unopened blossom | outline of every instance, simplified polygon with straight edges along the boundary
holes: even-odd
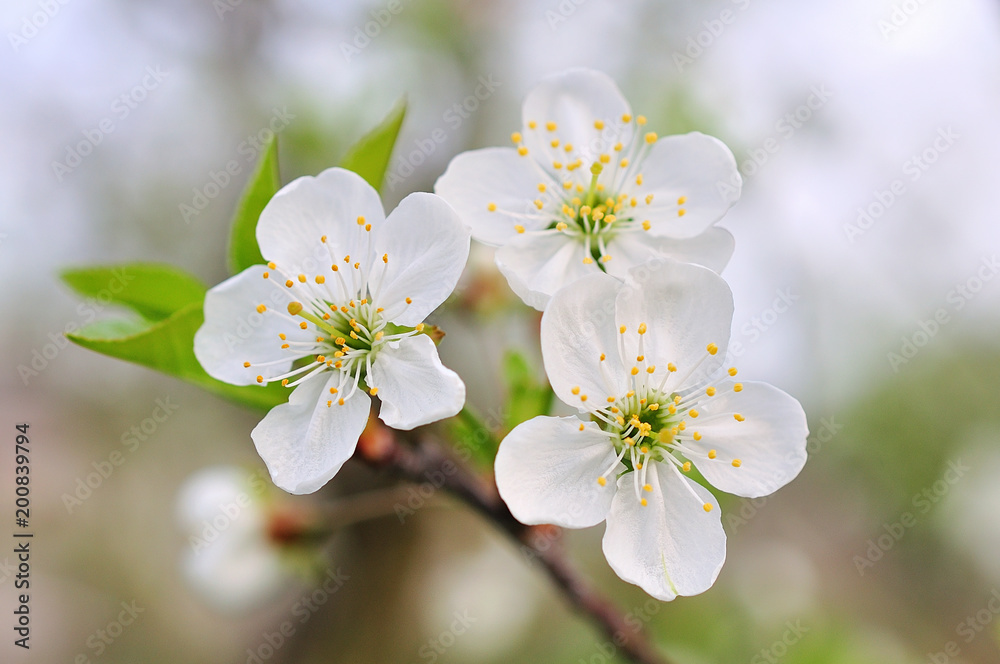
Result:
[[[692,476],[695,471],[717,489],[740,496],[757,497],[772,493],[798,475],[806,459],[807,423],[797,400],[767,383],[744,381],[723,361],[729,340],[733,308],[731,290],[719,276],[704,267],[663,260],[635,268],[623,282],[604,274],[588,275],[556,293],[541,320],[543,363],[557,397],[587,417],[536,417],[516,427],[501,443],[496,460],[496,479],[501,495],[517,519],[527,524],[551,523],[570,528],[588,527],[607,520],[602,550],[616,574],[662,600],[699,593],[712,586],[725,560],[726,538],[716,497]]]
[[[586,275],[603,272],[624,278],[630,268],[653,258],[668,257],[722,271],[732,254],[733,238],[727,231],[714,225],[738,199],[741,182],[734,156],[721,141],[698,132],[661,138],[648,127],[646,117],[634,114],[612,79],[598,71],[574,69],[545,78],[524,100],[522,129],[511,134],[513,147],[495,147],[466,152],[455,157],[435,187],[471,228],[474,239],[498,247],[495,260],[514,291],[528,304],[542,311],[550,296],[561,287]]]
[[[274,407],[251,433],[276,485],[296,495],[315,491],[332,478],[352,454],[368,419],[372,394],[381,400],[380,418],[390,427],[406,430],[457,414],[464,404],[465,388],[459,376],[441,364],[434,341],[424,331],[424,319],[451,294],[468,258],[470,236],[452,208],[435,194],[410,194],[386,219],[377,192],[357,174],[334,167],[315,177],[301,177],[280,190],[262,211],[256,231],[260,252],[269,263],[249,268],[211,289],[204,300],[205,322],[195,337],[195,354],[210,376],[239,386],[277,382],[293,390],[287,403]]]

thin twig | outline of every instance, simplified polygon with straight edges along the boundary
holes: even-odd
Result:
[[[541,529],[554,527],[528,527],[516,520],[491,484],[484,481],[448,455],[439,445],[419,439],[412,445],[401,442],[392,431],[373,421],[359,443],[360,457],[372,466],[384,469],[402,479],[417,483],[425,483],[435,479],[434,483],[469,505],[499,528],[530,549],[533,556],[539,560],[550,577],[575,609],[591,618],[611,640],[620,653],[637,664],[668,664],[640,630],[630,627],[613,603],[596,593],[582,578],[570,564],[559,547],[552,545],[553,536],[543,534]]]

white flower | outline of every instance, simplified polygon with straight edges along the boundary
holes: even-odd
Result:
[[[713,584],[725,559],[725,537],[716,500],[706,488],[688,477],[694,468],[716,488],[741,496],[757,497],[769,494],[793,479],[805,464],[807,428],[804,411],[795,399],[766,383],[736,382],[736,368],[723,369],[722,357],[729,341],[733,307],[731,291],[723,280],[707,268],[665,260],[634,268],[623,283],[605,274],[589,275],[556,293],[541,320],[541,342],[545,368],[557,397],[591,417],[586,423],[575,417],[537,417],[514,428],[500,445],[495,467],[498,489],[516,518],[527,524],[551,523],[570,528],[589,527],[607,519],[602,550],[616,574],[662,600],[703,592]]]
[[[613,81],[604,73],[583,69],[574,69],[546,78],[525,98],[522,130],[511,135],[516,148],[486,148],[457,155],[434,187],[472,228],[473,238],[498,248],[495,259],[517,296],[541,311],[554,291],[583,276],[603,271],[623,279],[630,267],[660,256],[701,264],[720,272],[733,254],[733,238],[726,230],[713,226],[738,199],[741,181],[733,154],[717,139],[698,133],[658,138],[655,133],[645,131],[646,118],[635,115]]]
[[[189,584],[206,602],[221,610],[238,612],[252,609],[272,599],[294,580],[295,575],[280,546],[269,534],[269,516],[263,495],[266,487],[261,479],[238,467],[220,466],[202,469],[190,477],[181,489],[177,501],[177,518],[181,527],[188,535],[188,544],[182,555],[182,571]]]
[[[423,320],[452,293],[468,257],[470,234],[447,203],[430,193],[410,194],[387,219],[376,191],[355,173],[334,167],[315,177],[301,177],[280,190],[262,211],[256,232],[261,253],[270,263],[250,268],[211,289],[204,300],[205,322],[195,336],[195,354],[212,377],[238,386],[276,381],[295,389],[288,402],[272,409],[251,435],[277,486],[296,494],[314,492],[330,480],[353,453],[369,416],[370,402],[366,389],[381,400],[380,418],[390,427],[407,430],[456,414],[465,402],[465,386],[457,374],[441,365],[433,340],[423,332]]]

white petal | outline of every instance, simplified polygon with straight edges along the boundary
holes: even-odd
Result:
[[[401,325],[413,326],[421,322],[452,293],[465,266],[469,254],[470,234],[453,209],[440,197],[426,193],[415,193],[406,197],[378,229],[375,238],[375,261],[370,278],[373,294],[377,293],[377,305],[384,307],[387,312],[402,311],[391,319]],[[404,301],[409,297],[412,302],[407,306]]]
[[[622,580],[638,585],[657,599],[668,601],[679,595],[694,595],[709,589],[720,572],[726,556],[726,536],[721,523],[721,511],[714,497],[703,487],[682,477],[673,465],[653,461],[648,467],[646,481],[653,491],[641,491],[647,502],[646,506],[641,505],[633,487],[631,472],[619,478],[618,489],[607,517],[607,527],[603,540],[603,550],[610,565]],[[707,513],[703,507],[706,503],[713,507]]]
[[[191,536],[197,538],[197,550],[185,549],[181,561],[182,573],[193,590],[205,601],[218,610],[235,613],[243,613],[259,607],[275,599],[289,584],[291,575],[279,553],[265,537],[262,523],[261,528],[254,532],[224,530],[210,543],[202,533]],[[211,533],[212,527],[206,522],[203,532]],[[246,517],[240,515],[233,523],[237,523]]]
[[[292,494],[305,494],[315,492],[330,480],[353,454],[360,436],[367,422],[370,406],[370,397],[359,390],[341,405],[329,390],[340,385],[340,372],[329,372],[329,378],[314,377],[295,388],[287,403],[272,408],[251,434],[257,450],[267,466],[272,479],[277,486]],[[352,387],[349,383],[340,390],[340,394],[347,394]],[[332,399],[332,406],[326,405]]]
[[[696,236],[720,219],[739,198],[741,182],[735,159],[731,151],[718,139],[696,132],[683,135],[667,136],[657,141],[641,165],[644,184],[633,192],[637,199],[653,193],[654,199],[650,208],[644,213],[651,222],[650,234],[667,237],[684,238]],[[686,199],[683,205],[677,205],[681,196]],[[680,208],[685,210],[684,216],[677,216]]]
[[[262,255],[288,274],[303,272],[309,275],[330,267],[330,249],[337,258],[350,255],[366,262],[370,257],[364,226],[356,222],[362,216],[377,229],[384,220],[384,212],[377,192],[359,175],[341,168],[331,168],[314,177],[308,176],[298,178],[281,189],[268,203],[262,212],[256,228],[256,235]],[[327,245],[321,242],[322,236],[328,236]]]
[[[627,380],[618,350],[618,334],[614,321],[615,301],[622,283],[613,277],[599,272],[580,279],[556,293],[542,317],[540,337],[545,369],[555,394],[566,403],[577,408],[582,412],[606,406],[605,399],[610,396],[621,397],[626,391]],[[580,400],[586,394],[587,402]],[[603,353],[605,361],[599,360]]]
[[[576,417],[548,417],[540,416],[522,423],[514,428],[500,444],[495,463],[496,482],[501,496],[517,520],[529,525],[548,523],[570,528],[582,528],[595,525],[605,519],[616,490],[616,476],[626,468],[619,462],[610,438],[592,422],[584,423]],[[613,465],[614,469],[602,487],[598,481]]]
[[[720,387],[717,396],[703,400],[702,413],[695,428],[703,435],[701,441],[689,441],[689,445],[706,453],[713,448],[717,453],[716,459],[691,459],[707,480],[720,490],[740,496],[755,498],[772,493],[796,477],[807,459],[806,442],[808,431],[805,413],[798,401],[786,393],[766,383],[744,382],[742,392],[733,392],[731,383]],[[740,468],[733,467],[732,459],[741,459]],[[745,418],[741,423],[733,417],[737,412]]]
[[[220,513],[221,506],[229,503],[240,502],[239,497],[241,493],[254,498],[256,493],[250,483],[253,474],[244,469],[233,466],[210,466],[198,470],[187,479],[179,491],[176,503],[176,514],[178,522],[184,530],[198,536],[205,521],[210,521]],[[252,500],[240,509],[241,519],[232,523],[230,528],[245,528],[248,523],[258,527],[261,523],[259,504],[256,500]]]
[[[635,333],[642,322],[647,325],[647,332],[642,339],[646,364],[656,365],[653,383],[658,383],[672,361],[676,366],[678,375],[671,379],[678,381],[685,377],[698,362],[704,360],[695,376],[712,373],[724,361],[729,341],[734,305],[731,291],[725,281],[710,269],[662,258],[629,270],[629,277],[618,298],[616,310],[617,325],[626,327],[630,332],[624,336],[625,362],[630,365],[638,354],[639,335]],[[711,343],[717,344],[719,351],[714,357],[709,357],[706,348]],[[675,390],[683,386],[668,380],[665,389]]]
[[[658,257],[666,257],[682,263],[692,263],[704,266],[720,274],[731,258],[735,243],[733,236],[727,230],[717,227],[711,227],[701,234],[691,238],[678,239],[652,236],[643,232],[621,233],[608,243],[608,252],[613,258],[604,265],[608,272],[623,279],[627,276],[628,269]]]
[[[289,341],[311,341],[315,336],[313,332],[301,329],[277,313],[286,311],[287,305],[291,300],[281,287],[263,278],[264,266],[253,266],[210,289],[206,295],[204,306],[205,321],[195,335],[194,350],[196,357],[209,375],[219,380],[236,385],[256,384],[256,377],[261,374],[266,379],[289,371],[296,356],[289,350],[282,349],[279,334],[284,333]],[[244,368],[244,363],[257,364],[283,360],[287,361],[268,366]],[[257,307],[263,303],[266,309],[263,314],[258,312]]]
[[[613,80],[602,72],[585,69],[572,69],[546,77],[529,93],[524,102],[522,114],[524,143],[529,150],[529,155],[545,163],[555,160],[565,161],[567,154],[560,148],[571,143],[575,151],[569,157],[579,157],[586,169],[603,153],[610,153],[614,144],[618,142],[628,145],[632,139],[633,131],[631,123],[623,125],[622,116],[631,114],[630,107]],[[551,148],[553,138],[562,141],[559,148]],[[556,124],[555,131],[549,131],[546,126],[549,121]],[[596,121],[604,122],[604,129],[598,130],[595,126]],[[535,130],[528,127],[531,122],[537,123]]]
[[[392,342],[382,347],[376,356],[368,380],[369,387],[376,387],[382,403],[379,416],[387,426],[401,430],[407,430],[455,415],[461,410],[465,401],[465,387],[460,377],[453,371],[442,365],[435,344],[427,335],[418,334],[396,342]]]
[[[584,264],[584,245],[559,232],[547,232],[522,234],[497,250],[495,255],[498,268],[505,275],[512,290],[527,304],[540,311],[545,309],[552,295],[562,287],[586,275],[600,273],[596,263]]]
[[[546,179],[539,171],[537,165],[528,157],[522,157],[512,148],[487,148],[462,153],[453,158],[444,174],[435,183],[435,193],[445,199],[456,211],[478,241],[495,246],[500,245],[517,235],[516,226],[520,225],[529,230],[544,229],[551,221],[539,212],[532,202],[538,197],[537,185]],[[496,211],[489,211],[490,203],[497,205]]]

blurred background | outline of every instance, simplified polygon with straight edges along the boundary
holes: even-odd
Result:
[[[0,250],[3,363],[1,422],[11,449],[0,455],[4,544],[0,549],[0,659],[6,662],[617,662],[604,637],[569,609],[536,564],[473,513],[439,495],[422,502],[355,461],[312,498],[275,497],[248,435],[260,416],[165,376],[67,344],[64,329],[118,312],[74,296],[56,277],[62,267],[146,260],[178,264],[212,285],[224,279],[227,226],[267,128],[279,131],[283,180],[328,168],[404,94],[410,107],[382,198],[389,209],[411,191],[429,190],[455,153],[507,143],[526,92],[544,75],[573,65],[599,68],[616,79],[634,108],[662,135],[697,129],[721,137],[735,152],[745,179],[743,198],[721,223],[737,237],[736,254],[724,274],[735,292],[734,353],[742,375],[774,383],[801,399],[811,422],[810,461],[796,481],[768,499],[723,502],[729,558],[715,587],[701,596],[661,604],[615,577],[600,554],[601,527],[566,534],[565,545],[576,565],[677,663],[782,662],[801,664],[1000,663],[1000,302],[997,157],[1000,140],[1000,5],[990,0],[682,0],[391,0],[312,2],[240,0],[7,0],[0,13],[6,45],[0,48]],[[449,332],[440,353],[467,381],[471,404],[486,415],[502,410],[501,357],[512,346],[537,361],[537,319],[516,302],[485,249],[476,251],[459,293],[432,319]],[[14,425],[30,423],[32,475],[31,651],[14,648]],[[296,514],[340,504],[341,525],[320,557],[277,558],[258,524],[261,504]],[[198,541],[217,514],[204,505],[243,494],[254,501],[216,543]],[[218,175],[234,160],[238,167],[225,185]],[[420,506],[401,517],[394,504]]]

